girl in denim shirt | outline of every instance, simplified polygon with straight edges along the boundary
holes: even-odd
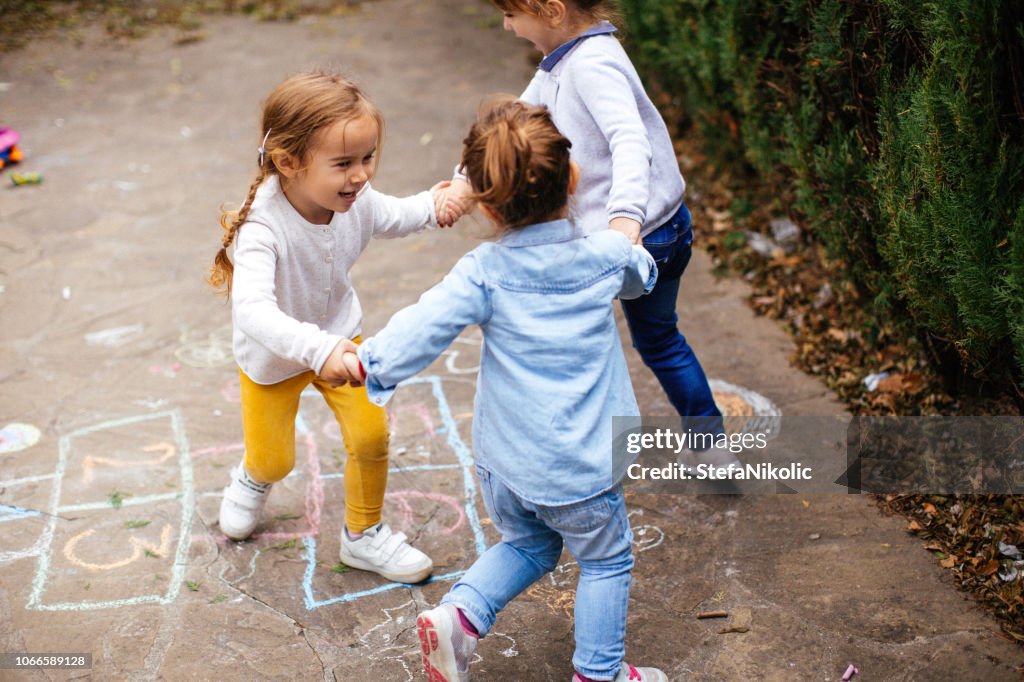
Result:
[[[658,263],[659,280],[651,295],[621,303],[635,348],[661,384],[674,408],[692,430],[716,435],[722,433],[722,418],[696,354],[678,329],[676,309],[680,280],[690,259],[693,239],[690,214],[683,198],[685,186],[668,130],[624,49],[614,35],[614,3],[610,0],[491,0],[503,12],[505,29],[530,42],[545,55],[520,99],[549,107],[555,125],[573,142],[572,159],[582,168],[573,208],[587,230],[615,229],[624,232],[635,244],[641,241]],[[449,193],[449,206],[463,206],[468,185],[458,172]],[[722,466],[735,463],[735,456],[720,450],[702,454],[701,461]]]
[[[623,663],[628,594],[633,563],[630,528],[620,483],[611,466],[612,417],[639,414],[618,335],[613,306],[615,298],[632,299],[649,292],[658,273],[651,255],[617,231],[592,232],[568,219],[568,202],[580,172],[569,158],[570,141],[559,133],[546,109],[510,99],[485,109],[465,140],[462,161],[482,212],[500,228],[501,237],[466,254],[446,277],[415,304],[397,313],[381,332],[344,357],[354,379],[362,371],[371,400],[383,405],[399,383],[429,365],[470,324],[480,325],[484,339],[474,407],[473,444],[484,504],[502,541],[488,549],[442,599],[439,607],[420,613],[417,623],[428,680],[466,681],[478,639],[491,630],[500,609],[556,566],[564,545],[581,567],[575,602],[575,680],[666,681],[662,672]]]

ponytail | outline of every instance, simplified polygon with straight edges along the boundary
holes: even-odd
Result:
[[[556,128],[547,109],[510,98],[501,98],[485,106],[464,142],[462,162],[473,190],[475,200],[493,209],[506,228],[517,228],[551,219],[567,206],[569,194],[570,166],[569,151],[571,144]]]

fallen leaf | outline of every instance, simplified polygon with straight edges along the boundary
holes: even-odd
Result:
[[[876,390],[883,392],[900,393],[904,391],[904,375],[897,373],[895,373],[879,381]]]
[[[749,626],[732,626],[719,630],[718,634],[739,633],[744,633],[749,632],[750,628]]]
[[[978,568],[978,574],[984,576],[990,576],[994,574],[999,570],[1000,564],[999,560],[992,559]]]
[[[834,328],[830,328],[827,333],[827,336],[841,343],[845,343],[848,337],[845,330]]]

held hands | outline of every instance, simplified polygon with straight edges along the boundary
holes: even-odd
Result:
[[[609,228],[622,233],[629,239],[632,244],[636,245],[641,243],[640,237],[641,225],[638,221],[622,216],[620,216],[612,219],[609,223]]]
[[[465,180],[457,179],[456,180],[440,182],[431,189],[435,204],[435,209],[438,223],[442,228],[451,226],[460,218],[471,210],[473,204],[468,198],[471,192],[469,184]]]
[[[333,387],[343,386],[347,384],[356,387],[361,386],[365,377],[361,369],[361,365],[356,354],[357,346],[350,339],[342,339],[335,347],[321,369],[320,377],[326,381]]]

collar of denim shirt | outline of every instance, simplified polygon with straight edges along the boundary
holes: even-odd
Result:
[[[498,241],[502,246],[511,247],[521,247],[570,241],[583,235],[570,219],[560,219],[558,220],[530,225],[520,229],[511,230],[502,235]]]
[[[549,73],[555,66],[576,44],[585,39],[591,37],[615,32],[618,30],[611,22],[603,21],[592,28],[562,44],[554,50],[541,61],[538,68]]]

